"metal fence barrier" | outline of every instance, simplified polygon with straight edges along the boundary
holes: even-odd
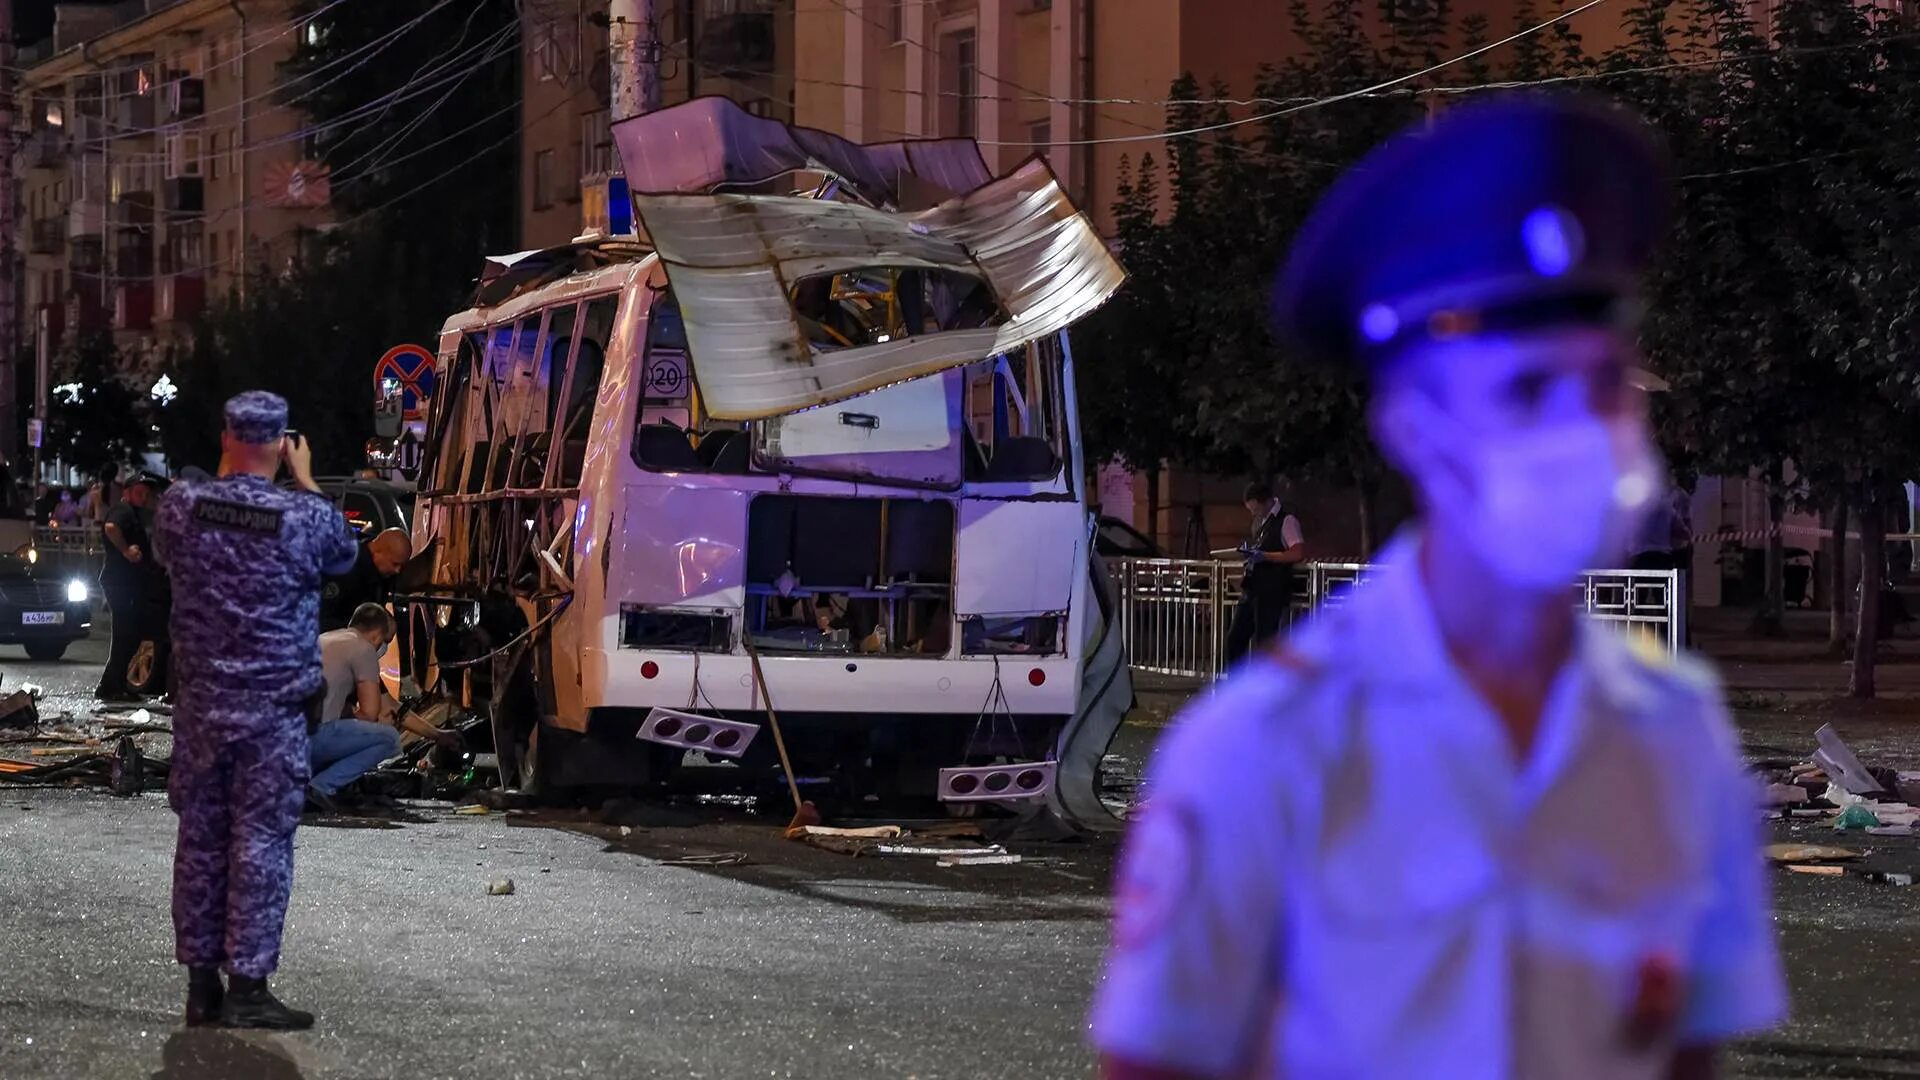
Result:
[[[59,568],[60,572],[93,580],[98,578],[104,566],[105,541],[99,526],[80,526],[58,527],[40,525],[33,528],[32,541],[39,561],[46,566]]]
[[[1226,666],[1226,637],[1240,593],[1241,562],[1153,558],[1120,558],[1108,562],[1120,598],[1121,626],[1129,651],[1131,668],[1137,672],[1201,679],[1215,678]],[[1575,586],[1575,601],[1591,618],[1657,637],[1670,652],[1681,648],[1687,633],[1682,570],[1610,570],[1587,572]],[[1294,619],[1323,604],[1337,603],[1345,589],[1364,581],[1373,568],[1365,564],[1308,562],[1296,567],[1291,615]]]

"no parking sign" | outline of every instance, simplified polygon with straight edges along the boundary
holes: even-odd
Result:
[[[434,355],[419,345],[401,344],[387,351],[375,365],[374,380],[377,399],[384,399],[391,383],[400,391],[402,401],[403,418],[408,421],[423,420],[435,386]]]

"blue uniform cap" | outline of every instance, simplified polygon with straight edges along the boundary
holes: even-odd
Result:
[[[288,407],[285,398],[267,391],[247,391],[230,398],[223,407],[228,430],[240,441],[257,445],[271,443],[281,438],[286,430]]]
[[[1638,315],[1638,280],[1670,214],[1670,178],[1664,153],[1645,124],[1623,109],[1579,97],[1529,95],[1459,106],[1384,143],[1338,181],[1302,227],[1275,291],[1274,314],[1281,333],[1315,357],[1375,365],[1414,341],[1546,326],[1630,323]]]

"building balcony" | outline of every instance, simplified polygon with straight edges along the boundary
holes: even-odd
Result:
[[[173,177],[163,182],[162,204],[168,212],[178,214],[204,212],[204,180],[199,177]]]
[[[30,169],[52,169],[64,166],[66,158],[67,141],[63,130],[52,128],[41,128],[28,135],[20,146],[26,167]]]
[[[181,77],[170,82],[164,87],[165,112],[167,123],[178,123],[203,116],[205,110],[205,84],[201,78]]]
[[[155,134],[156,118],[155,97],[149,93],[115,98],[111,108],[112,136],[118,139],[150,138]]]
[[[177,273],[158,279],[154,302],[154,320],[161,323],[193,320],[204,310],[206,294],[205,279],[200,273]]]
[[[68,235],[73,238],[90,237],[97,239],[104,233],[107,216],[105,200],[94,198],[82,198],[71,203],[68,216]]]
[[[36,255],[59,255],[65,250],[67,238],[68,219],[64,217],[34,219],[29,226],[29,253]]]
[[[769,0],[710,0],[703,8],[704,19],[696,42],[698,64],[720,75],[764,74],[775,70],[777,57],[775,5]]]
[[[122,283],[114,288],[113,328],[121,331],[150,329],[153,325],[154,307],[154,284],[150,281]]]

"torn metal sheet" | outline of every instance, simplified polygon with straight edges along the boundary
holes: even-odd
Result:
[[[920,214],[893,214],[847,203],[775,196],[636,196],[635,206],[660,255],[683,315],[692,367],[708,412],[717,419],[749,420],[813,407],[990,357],[1064,330],[1102,304],[1124,282],[1125,273],[1085,217],[1076,210],[1043,162],[1033,161],[1005,177]],[[834,350],[813,347],[792,305],[788,289],[803,278],[877,267],[946,271],[983,280],[1008,318],[1000,326],[933,332]]]
[[[1824,724],[1815,734],[1820,747],[1813,752],[1812,758],[1844,791],[1861,796],[1882,792],[1883,788],[1872,776],[1841,738],[1831,724]]]
[[[965,138],[916,140],[862,145],[823,131],[790,126],[748,113],[730,98],[705,97],[624,120],[611,127],[630,190],[637,194],[707,193],[724,184],[755,184],[796,170],[815,169],[834,174],[874,205],[910,206],[917,186],[931,185],[948,193],[971,191],[992,177],[975,141]]]

